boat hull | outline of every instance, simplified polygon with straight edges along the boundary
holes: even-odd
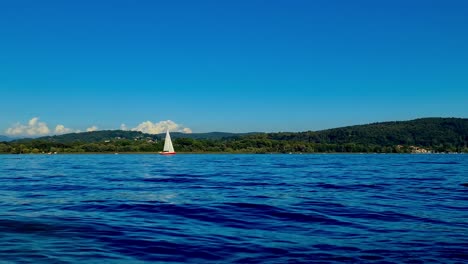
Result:
[[[160,155],[174,155],[177,153],[175,152],[160,152]]]

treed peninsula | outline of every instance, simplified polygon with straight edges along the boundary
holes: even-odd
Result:
[[[376,123],[329,129],[320,131],[236,134],[219,132],[192,134],[172,133],[175,150],[180,153],[468,153],[468,118],[423,118],[414,120]],[[0,153],[22,154],[35,153],[149,153],[161,151],[164,143],[164,135],[152,135],[134,131],[111,130],[69,134],[31,139],[19,139],[7,142],[0,142]]]

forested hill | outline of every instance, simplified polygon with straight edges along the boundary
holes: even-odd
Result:
[[[121,139],[131,140],[138,139],[159,139],[158,135],[151,135],[136,131],[109,130],[105,130],[99,131],[77,133],[63,134],[65,135],[50,136],[42,137],[34,139],[27,138],[14,141],[20,143],[25,143],[33,141],[43,141],[48,142],[61,143],[65,144],[78,142],[87,143],[95,143]]]
[[[299,152],[304,153],[327,152],[383,152],[387,153],[428,152],[468,152],[468,118],[424,118],[409,121],[387,122],[345,127],[313,132],[252,133],[246,134],[223,133],[219,132],[196,134],[171,133],[176,151],[181,152],[218,152],[241,153],[280,153]],[[0,153],[28,153],[57,152],[159,152],[163,146],[164,134],[152,135],[134,131],[117,131],[99,131],[21,140],[5,143],[0,143]]]
[[[175,139],[180,138],[200,139],[217,140],[228,139],[237,138],[248,135],[259,134],[255,132],[247,133],[234,133],[220,132],[198,133],[190,133],[190,134],[175,132],[176,133],[171,133],[171,138]],[[165,134],[161,134],[160,137],[163,138],[165,137]]]
[[[390,146],[399,145],[432,146],[437,146],[445,144],[455,146],[466,146],[468,139],[468,119],[464,118],[424,118],[408,121],[385,122],[344,127],[314,132],[288,133],[274,133],[266,134],[268,139],[277,140],[298,141],[316,143],[339,144],[347,144],[351,143],[355,144],[368,145]]]
[[[25,143],[33,141],[42,141],[60,143],[65,143],[63,144],[80,142],[85,143],[94,143],[118,140],[150,140],[155,141],[164,139],[166,133],[160,134],[147,134],[137,131],[109,130],[104,130],[102,131],[75,133],[53,136],[49,136],[32,139],[28,138],[16,140],[15,142],[21,143]],[[252,133],[238,134],[221,132],[199,133],[192,133],[188,134],[184,133],[175,132],[171,134],[171,138],[174,139],[180,138],[199,139],[219,140],[222,139],[239,137],[245,135],[254,134]]]

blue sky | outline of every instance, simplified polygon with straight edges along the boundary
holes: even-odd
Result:
[[[25,128],[33,117],[37,117],[53,131],[56,125],[83,131],[94,126],[100,129],[117,129],[124,123],[130,129],[148,120],[154,125],[163,120],[172,120],[180,128],[189,128],[194,132],[225,131],[237,132],[260,131],[303,131],[389,120],[405,120],[422,117],[468,117],[468,1],[255,1],[46,1],[0,1],[0,134],[5,134],[8,128]]]

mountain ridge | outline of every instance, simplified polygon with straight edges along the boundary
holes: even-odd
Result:
[[[71,133],[60,135],[47,136],[35,138],[23,138],[14,140],[14,142],[20,142],[22,143],[37,140],[61,143],[84,142],[99,142],[107,140],[124,139],[132,140],[137,139],[160,140],[164,138],[165,133],[153,134],[144,133],[139,131],[115,130],[102,130],[98,131],[75,133]],[[171,132],[171,137],[174,139],[180,138],[201,139],[215,139],[232,138],[252,134],[257,134],[257,132],[243,133],[218,132],[198,133],[191,133]]]
[[[328,134],[338,133],[343,130],[350,131],[358,131],[365,129],[380,127],[395,127],[401,125],[425,123],[438,123],[450,121],[463,121],[468,122],[468,118],[442,117],[428,117],[402,121],[391,121],[377,122],[339,127],[313,131],[312,130],[299,132],[250,132],[244,133],[222,132],[217,131],[204,133],[193,133],[171,132],[171,137],[174,139],[180,138],[201,139],[219,139],[234,138],[252,135],[264,135],[287,134],[300,135],[305,133]],[[153,134],[144,133],[139,131],[119,130],[98,130],[100,131],[73,133],[58,135],[46,136],[35,138],[20,138],[15,139],[0,135],[0,139],[3,137],[16,142],[25,142],[35,140],[42,140],[61,143],[79,142],[98,142],[106,140],[111,140],[117,138],[125,139],[146,138],[155,140],[159,140],[164,138],[165,133]]]
[[[468,152],[468,118],[420,118],[412,120],[380,122],[314,131],[296,132],[252,133],[234,133],[220,132],[187,134],[179,133],[171,133],[176,151],[185,152],[271,153],[278,153],[301,152],[307,153],[322,152],[383,152],[388,153],[423,152]],[[26,151],[45,152],[52,150],[60,152],[156,152],[162,150],[163,134],[153,135],[135,131],[109,130],[46,137],[34,139],[26,139],[16,140],[0,146],[0,152],[7,153],[29,153]]]
[[[12,139],[14,138],[7,137],[9,136],[0,135],[0,142],[6,142],[14,140]]]

